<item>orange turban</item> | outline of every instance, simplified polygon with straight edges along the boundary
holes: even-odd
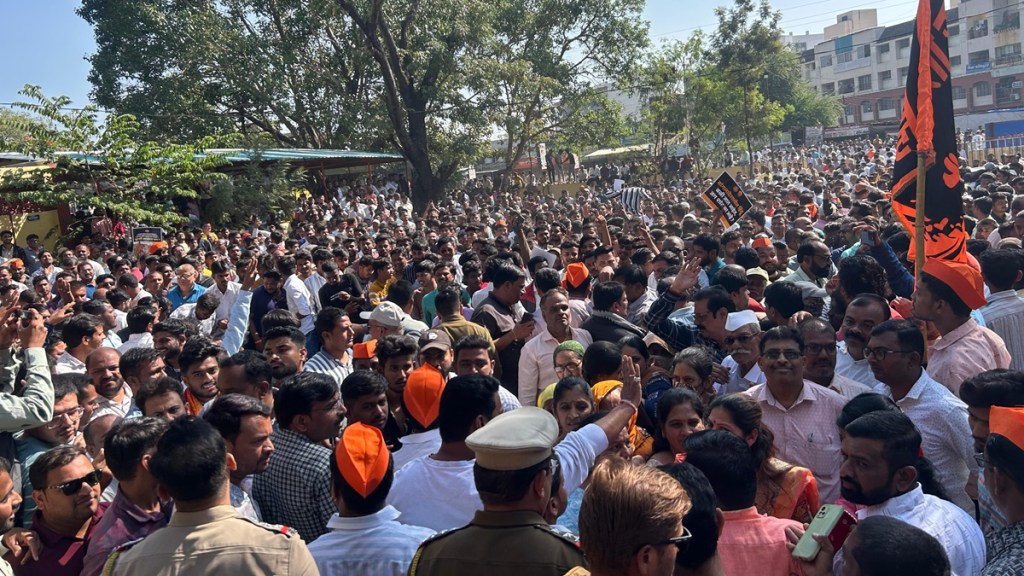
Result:
[[[357,343],[353,345],[353,359],[370,359],[375,357],[377,341],[375,340],[369,340],[371,341]]]
[[[771,240],[767,237],[759,237],[752,240],[752,248],[756,249],[763,247],[770,247],[773,245]]]
[[[436,420],[439,413],[440,399],[445,386],[443,376],[437,369],[430,365],[424,365],[412,371],[408,376],[406,386],[403,392],[403,402],[408,413],[422,426],[428,427]]]
[[[979,309],[987,303],[984,294],[984,285],[980,272],[975,268],[965,263],[929,258],[924,265],[922,271],[936,278],[947,285],[972,309]]]
[[[989,428],[990,434],[997,434],[1006,438],[1021,450],[1024,450],[1024,408],[1017,408],[992,406],[990,411],[989,420]]]
[[[569,264],[566,268],[563,283],[563,288],[580,288],[585,282],[589,280],[590,274],[588,270],[584,264],[576,262]]]
[[[367,497],[385,480],[390,468],[390,454],[380,429],[360,423],[354,423],[345,429],[335,451],[335,459],[344,481],[363,497]]]

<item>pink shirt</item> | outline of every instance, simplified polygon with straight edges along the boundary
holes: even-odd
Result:
[[[734,511],[723,511],[725,523],[718,541],[718,551],[724,574],[731,575],[756,574],[766,576],[780,576],[803,575],[802,570],[798,562],[793,558],[786,545],[785,527],[799,528],[803,525],[797,521],[772,517],[759,514],[754,506],[746,509]]]
[[[746,392],[757,400],[763,411],[762,422],[773,432],[776,457],[784,461],[810,469],[817,480],[821,503],[834,503],[839,497],[840,436],[836,421],[846,401],[843,396],[827,388],[805,380],[803,388],[796,402],[787,409],[775,399],[766,383],[753,387]]]
[[[945,386],[958,396],[960,387],[964,380],[985,371],[997,368],[1009,368],[1011,358],[1003,339],[994,332],[979,325],[974,319],[970,319],[964,324],[936,340],[930,348],[927,369],[932,378]]]

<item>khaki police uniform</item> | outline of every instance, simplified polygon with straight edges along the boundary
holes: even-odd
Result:
[[[191,576],[256,574],[302,576],[317,576],[319,572],[305,544],[296,532],[290,528],[251,521],[239,515],[232,506],[223,505],[196,512],[174,512],[168,525],[144,538],[115,549],[104,568],[103,575]]]
[[[410,566],[409,576],[444,576],[464,574],[480,574],[488,576],[561,576],[578,566],[585,566],[585,559],[575,540],[552,530],[538,510],[525,509],[514,511],[478,511],[469,526],[434,536],[420,546]],[[524,470],[551,460],[558,435],[558,423],[551,414],[537,407],[524,407],[501,415],[468,436],[465,444],[475,452],[477,465],[488,470],[502,471]]]

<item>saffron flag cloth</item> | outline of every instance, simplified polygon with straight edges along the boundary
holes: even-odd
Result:
[[[723,172],[701,196],[711,208],[718,210],[722,222],[725,227],[729,227],[736,223],[746,212],[752,208],[752,202],[742,188],[728,172]]]
[[[895,158],[892,192],[892,209],[913,239],[917,212],[916,188],[918,152],[927,154],[924,211],[925,257],[962,262],[967,260],[966,243],[968,236],[965,230],[962,200],[963,186],[960,176],[953,112],[946,15],[943,0],[920,0],[918,9]],[[915,245],[912,241],[908,260],[915,261]]]
[[[603,197],[608,200],[619,198],[624,208],[630,212],[637,215],[641,214],[641,204],[643,200],[648,198],[646,190],[641,187],[618,187],[620,188],[606,191]]]

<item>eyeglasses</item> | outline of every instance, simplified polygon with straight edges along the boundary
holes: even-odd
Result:
[[[756,336],[756,334],[743,334],[745,335],[732,336],[728,336],[723,339],[723,341],[726,346],[730,346],[737,342],[741,344],[746,344]]]
[[[60,484],[47,486],[46,489],[59,489],[64,495],[71,496],[79,492],[84,482],[91,486],[95,486],[99,484],[100,480],[100,474],[99,470],[94,470],[83,477]]]
[[[888,354],[904,354],[911,353],[914,351],[896,350],[890,350],[882,348],[875,348],[865,347],[863,351],[865,358],[869,359],[874,357],[883,362]]]
[[[830,356],[836,355],[836,346],[833,344],[826,345],[820,344],[813,344],[809,343],[805,345],[805,353],[811,356],[816,356],[823,352]]]
[[[788,349],[784,350],[772,349],[761,353],[764,357],[772,360],[776,360],[784,356],[788,360],[792,361],[801,357],[801,353],[799,351]]]
[[[674,538],[667,539],[651,544],[651,546],[656,546],[675,545],[679,553],[685,553],[688,547],[688,544],[692,537],[691,532],[684,526],[682,535]],[[634,551],[634,555],[644,547],[640,546]]]
[[[581,366],[581,362],[573,362],[563,365],[555,365],[554,369],[556,373],[564,373],[567,371],[578,370]]]
[[[59,427],[65,418],[70,424],[78,421],[85,409],[79,406],[62,413],[54,414],[53,418],[46,425],[47,429],[54,429]]]

